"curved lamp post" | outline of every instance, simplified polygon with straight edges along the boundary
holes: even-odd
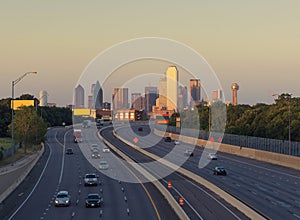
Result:
[[[12,101],[11,106],[12,110],[11,115],[12,113],[12,126],[11,130],[12,142],[12,165],[14,165],[14,89],[15,85],[23,79],[26,75],[31,74],[37,74],[37,72],[34,72],[30,71],[32,72],[27,72],[23,74],[23,75],[16,79],[17,80],[12,81]]]

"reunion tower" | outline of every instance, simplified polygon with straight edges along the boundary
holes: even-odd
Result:
[[[239,85],[237,83],[233,83],[231,86],[232,92],[232,103],[235,107],[237,104],[237,92],[239,89]]]

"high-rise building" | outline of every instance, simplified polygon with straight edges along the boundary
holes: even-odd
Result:
[[[165,108],[166,110],[167,106],[167,82],[166,77],[159,79],[159,101],[158,99],[159,108]]]
[[[152,87],[148,86],[150,87],[145,87],[145,109],[147,113],[153,112],[152,111],[152,106],[155,106],[156,102],[156,100],[158,97],[158,92],[157,87]]]
[[[131,96],[131,103],[132,103],[131,105],[132,109],[137,110],[141,110],[145,109],[144,100],[145,100],[144,97],[141,96],[141,93],[132,93]]]
[[[196,105],[199,105],[201,101],[201,84],[200,79],[190,79],[190,86],[191,104],[190,103],[191,107],[192,107]]]
[[[188,107],[188,98],[187,87],[185,86],[180,85],[178,91],[178,109],[179,111],[184,109],[184,108]]]
[[[177,107],[178,103],[177,104],[178,94],[178,71],[176,67],[177,66],[169,66],[166,72],[167,90],[167,109],[169,110],[173,110],[177,111]]]
[[[213,90],[212,93],[212,102],[221,101],[223,97],[222,90],[218,89],[217,90]]]
[[[94,108],[97,109],[102,109],[103,107],[103,91],[101,86],[99,82],[100,81],[97,81],[93,89],[92,95],[93,95]]]
[[[47,91],[43,90],[39,92],[39,98],[40,104],[38,105],[43,106],[48,106],[48,103],[47,98],[48,94]]]
[[[113,109],[114,111],[120,109],[129,109],[128,94],[128,88],[114,88],[114,94],[112,95]]]
[[[232,103],[235,107],[237,104],[237,92],[239,89],[239,85],[236,83],[232,83],[231,87],[232,91]]]
[[[94,100],[93,95],[89,95],[88,98],[88,107],[89,109],[93,109],[94,107]]]
[[[80,85],[78,85],[75,89],[75,95],[74,99],[75,103],[74,102],[75,108],[84,108],[84,88]]]

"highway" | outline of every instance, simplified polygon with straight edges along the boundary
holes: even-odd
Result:
[[[85,153],[90,152],[90,143],[98,144],[101,149],[103,146],[97,136],[96,129],[87,129],[84,135],[84,139],[82,144],[77,144],[73,143],[72,130],[67,130],[63,128],[53,128],[48,131],[44,154],[33,169],[18,188],[3,202],[0,214],[0,219],[61,219],[76,219],[80,220],[97,219],[178,219],[178,217],[155,187],[150,183],[141,184],[119,181],[108,176],[105,172],[111,172],[111,169],[101,173],[93,164],[99,163],[98,159],[91,160],[86,157]],[[68,190],[71,196],[71,203],[70,207],[55,207],[53,203],[56,193],[61,190]],[[88,193],[99,193],[104,202],[103,206],[96,208],[85,208],[85,199]],[[83,183],[83,178],[85,174],[90,172],[94,173],[98,176],[99,185],[86,187]],[[74,151],[74,155],[65,155],[65,149],[70,146]],[[106,153],[106,157],[110,157],[111,153]],[[137,178],[132,175],[131,179]],[[82,149],[85,147],[88,151]]]
[[[183,176],[177,172],[172,173],[164,178],[160,179],[160,181],[166,188],[169,181],[172,183],[172,187],[170,191],[174,198],[178,201],[180,197],[184,198],[185,205],[182,207],[190,219],[248,219],[246,216],[224,201],[216,195],[203,187],[197,183]],[[101,133],[101,135],[116,147],[124,153],[129,156],[133,159],[139,164],[148,163],[153,160],[130,147],[115,137],[112,132],[112,128],[107,128],[109,129],[104,129]],[[148,171],[159,178],[160,178],[159,173],[152,169],[147,169],[150,167],[144,166]],[[169,169],[163,165],[156,167],[159,171]]]
[[[200,157],[203,151],[201,148],[195,148],[194,152],[196,156],[188,158],[183,167],[193,172],[211,182],[255,209],[262,213],[267,217],[273,219],[300,219],[300,172],[296,170],[267,163],[220,152],[218,154],[218,160],[212,161],[205,167],[201,169],[198,166]],[[176,150],[176,153],[172,160],[182,160],[185,149],[190,149],[192,146],[182,143],[175,150],[174,142],[169,143],[163,141],[157,142],[158,137],[152,134],[148,126],[142,126],[144,131],[138,131],[138,126],[131,126],[132,129],[125,128],[118,130],[118,135],[154,154],[163,157],[167,155],[172,151]],[[218,176],[212,175],[212,169],[219,165],[224,166],[228,172],[228,176]],[[134,138],[138,138],[138,142],[134,143]]]

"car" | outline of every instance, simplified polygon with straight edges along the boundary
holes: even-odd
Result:
[[[104,152],[102,153],[106,153],[110,152],[110,149],[109,148],[105,146],[102,151]]]
[[[208,155],[208,159],[213,160],[217,160],[217,158],[218,158],[216,153],[209,153]]]
[[[99,165],[99,169],[101,170],[105,170],[109,168],[109,166],[107,162],[108,161],[100,161],[98,167]]]
[[[165,137],[164,141],[167,142],[171,142],[172,141],[171,137]]]
[[[67,148],[66,150],[66,154],[69,154],[67,155],[73,154],[73,149],[71,148]]]
[[[186,150],[184,153],[185,156],[190,156],[190,157],[194,156],[194,152],[191,150]]]
[[[97,186],[98,184],[98,179],[96,175],[97,174],[91,173],[87,173],[89,174],[85,174],[84,181],[84,185],[87,186]]]
[[[222,175],[226,176],[227,174],[227,173],[224,167],[220,166],[218,166],[213,169],[213,174],[216,175]]]
[[[54,200],[54,204],[56,207],[61,206],[70,206],[71,202],[71,197],[68,192],[69,191],[59,191],[57,194],[55,199]]]
[[[140,127],[139,126],[138,131],[143,131],[143,129],[144,128]]]
[[[92,159],[96,159],[101,157],[100,153],[98,149],[93,149],[92,152],[91,157]]]
[[[96,144],[92,144],[90,147],[91,151],[96,150],[94,149],[99,150],[99,146]]]
[[[175,140],[174,143],[175,145],[179,145],[180,143],[180,141],[179,140]]]
[[[103,205],[103,200],[98,193],[92,193],[88,194],[88,195],[85,200],[85,206],[88,207],[101,207],[102,203]]]

